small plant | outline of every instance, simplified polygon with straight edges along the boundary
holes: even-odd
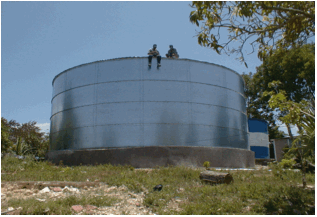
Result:
[[[280,178],[282,180],[284,179],[283,176],[285,172],[284,173],[283,168],[281,164],[279,163],[271,163],[270,162],[269,167],[272,171],[273,176]]]
[[[281,163],[280,161],[281,166],[285,169],[289,169],[293,167],[293,166],[296,162],[292,159],[282,159]]]
[[[207,169],[209,166],[210,168],[210,162],[209,161],[205,161],[203,164],[203,166]]]
[[[69,173],[71,169],[71,168],[66,166],[65,168],[62,168],[61,172]]]

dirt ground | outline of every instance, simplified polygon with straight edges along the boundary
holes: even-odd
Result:
[[[50,200],[54,200],[72,195],[79,195],[100,196],[101,191],[103,195],[105,195],[119,199],[119,202],[114,204],[111,206],[98,207],[91,205],[82,206],[81,204],[76,205],[71,207],[73,214],[82,215],[122,215],[126,214],[133,215],[153,215],[155,214],[147,207],[142,204],[145,197],[149,192],[145,187],[141,193],[137,193],[129,191],[126,186],[110,186],[105,183],[95,181],[79,182],[51,181],[17,181],[15,182],[1,182],[1,207],[7,204],[7,201],[14,198],[24,198],[22,199],[34,198],[40,202],[44,202]],[[21,207],[10,207],[7,209],[1,209],[1,214],[19,215],[22,209]],[[173,209],[177,211],[181,211],[178,205],[182,202],[180,199],[174,199],[167,205],[167,209]],[[153,170],[147,167],[146,169],[138,169],[141,170]],[[181,191],[185,189],[178,189]]]
[[[1,185],[1,207],[5,206],[9,199],[14,198],[34,198],[40,202],[44,202],[49,200],[53,200],[72,195],[96,195],[100,196],[100,192],[102,192],[108,196],[118,198],[120,201],[112,206],[104,207],[98,207],[91,205],[82,206],[81,204],[71,207],[74,214],[81,214],[85,215],[89,214],[96,215],[100,214],[103,215],[107,215],[111,214],[118,215],[128,214],[133,215],[149,215],[153,214],[147,207],[143,206],[143,201],[147,191],[145,188],[143,192],[137,194],[129,191],[125,186],[115,187],[117,186],[109,186],[105,183],[93,182],[3,182]],[[5,210],[1,210],[1,214],[19,214],[21,210],[21,207],[10,207]]]

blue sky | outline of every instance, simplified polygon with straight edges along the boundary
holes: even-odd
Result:
[[[21,123],[36,121],[41,128],[46,131],[49,127],[51,111],[52,81],[55,76],[66,69],[85,63],[106,59],[135,56],[146,56],[149,49],[155,42],[162,56],[166,53],[170,44],[174,45],[181,58],[185,58],[209,62],[225,66],[234,70],[240,74],[251,72],[255,73],[261,62],[257,57],[256,53],[245,56],[249,69],[237,60],[235,55],[230,56],[220,55],[210,49],[202,47],[197,43],[196,32],[200,29],[189,22],[189,14],[193,9],[189,6],[190,2],[69,2],[35,2],[1,2],[1,116],[9,120],[13,119]]]

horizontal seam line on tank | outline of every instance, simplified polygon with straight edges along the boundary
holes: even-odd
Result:
[[[78,151],[95,150],[99,150],[112,149],[129,148],[139,148],[156,147],[170,147],[177,148],[181,147],[190,148],[197,148],[201,147],[206,148],[204,147],[213,148],[229,148],[234,149],[247,150],[247,149],[231,147],[224,147],[218,146],[214,147],[210,146],[204,146],[198,145],[193,146],[175,145],[160,145],[162,146],[155,145],[151,145],[147,146],[141,145],[143,146],[113,146],[107,147],[85,148],[72,149],[54,150],[50,150],[53,151]]]
[[[208,127],[212,126],[220,128],[225,128],[232,129],[237,131],[244,132],[247,134],[248,134],[248,132],[243,130],[230,127],[225,127],[213,125],[199,124],[187,124],[179,123],[175,124],[167,123],[135,123],[126,123],[122,124],[106,124],[102,125],[88,126],[77,127],[71,128],[67,128],[67,129],[54,132],[51,133],[54,134],[62,131],[64,131],[68,129],[76,129],[92,127],[99,126],[107,126],[112,125],[110,126],[117,125],[184,125],[207,126]]]
[[[218,149],[223,148],[238,149],[242,151],[250,151],[250,150],[242,148],[230,147],[222,147],[216,146],[218,147],[207,146],[203,146],[199,145],[195,146],[174,145],[161,145],[163,146],[153,145],[146,146],[142,145],[144,146],[117,146],[105,147],[87,148],[69,149],[52,150],[49,152],[61,152],[59,151],[68,152],[78,151],[95,150],[100,150],[111,149],[115,149],[134,148],[138,148],[157,147],[168,147],[177,148],[181,147],[188,148],[201,148],[199,147],[206,148],[206,147],[209,148]]]
[[[245,98],[245,96],[239,92],[226,87],[224,87],[217,85],[205,83],[199,82],[186,81],[172,80],[160,80],[147,79],[143,80],[130,80],[116,81],[102,82],[90,84],[80,86],[71,88],[61,92],[54,96],[53,97],[51,101],[52,102],[54,98],[63,93],[77,88],[80,88],[93,85],[99,84],[112,83],[127,82],[144,81],[160,81],[169,82],[167,81],[176,82],[184,82],[200,84],[212,86],[218,87],[230,90],[231,91],[238,93],[240,95]]]
[[[66,152],[85,151],[89,151],[108,150],[116,149],[135,148],[140,148],[157,147],[164,148],[169,147],[174,148],[178,148],[182,147],[187,148],[210,148],[214,149],[227,148],[233,149],[241,151],[252,151],[246,148],[239,148],[231,147],[223,146],[225,147],[217,146],[215,147],[207,145],[196,145],[192,146],[178,145],[160,145],[162,146],[156,145],[146,145],[148,146],[143,145],[141,146],[117,146],[105,147],[87,148],[79,148],[73,149],[67,148],[69,149],[64,149],[50,150],[50,152]],[[140,168],[136,168],[134,169],[138,169]],[[241,153],[240,151],[239,155]]]
[[[93,150],[97,149],[100,150],[118,148],[139,148],[156,147],[171,147],[176,148],[181,147],[190,148],[194,147],[195,148],[204,147],[217,148],[221,148],[223,147],[202,146],[190,146],[190,147],[183,145],[142,145],[138,146],[115,146],[105,147],[87,148],[70,149],[56,150],[51,150],[54,151],[76,151],[89,150]],[[241,148],[233,148],[236,149],[246,150],[247,149]]]
[[[74,107],[57,112],[52,115],[51,115],[50,119],[57,114],[62,112],[78,108],[90,106],[100,105],[105,104],[122,103],[130,103],[153,102],[158,102],[163,103],[161,102],[174,103],[187,103],[198,104],[211,106],[220,107],[237,111],[245,115],[247,114],[238,110],[228,107],[216,105],[210,104],[200,103],[192,102],[174,101],[124,101],[122,102],[110,102],[102,103],[92,104],[80,106]]]

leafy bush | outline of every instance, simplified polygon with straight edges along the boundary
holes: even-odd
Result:
[[[13,120],[9,121],[2,117],[1,118],[1,140],[2,138],[1,145],[1,153],[8,153],[13,152],[18,155],[29,155],[31,154],[40,157],[44,157],[48,151],[49,147],[49,135],[42,132],[40,132],[40,128],[36,126],[37,122],[33,121],[26,123],[21,124]]]
[[[282,159],[281,163],[280,161],[281,166],[285,169],[289,169],[293,167],[293,166],[296,162],[292,159]]]
[[[205,161],[203,164],[204,167],[206,168],[210,167],[210,162],[209,161]]]

